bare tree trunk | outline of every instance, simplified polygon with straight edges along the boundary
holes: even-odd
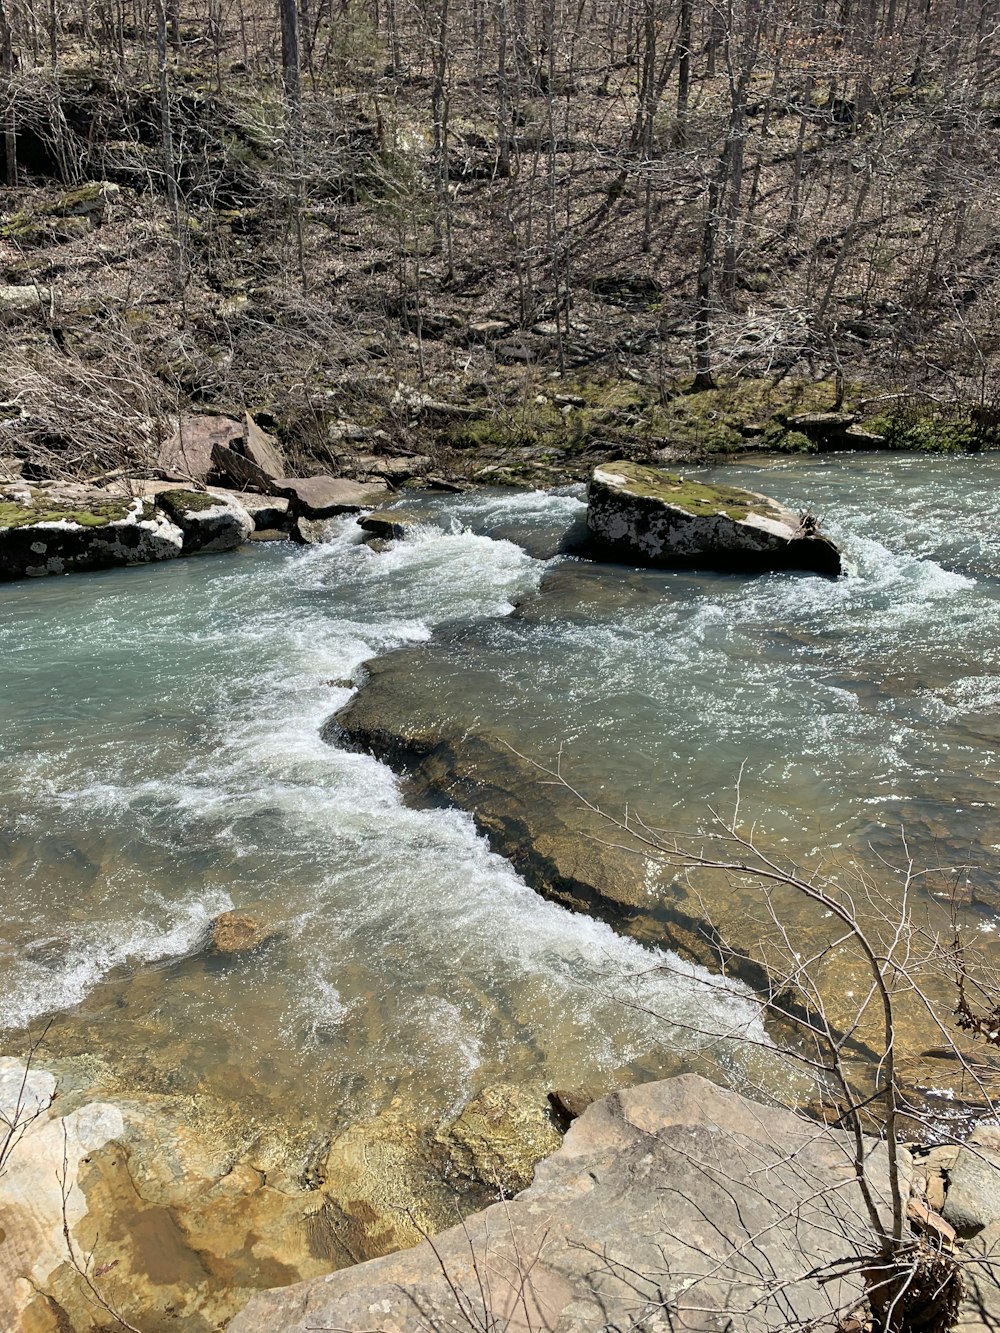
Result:
[[[12,32],[6,9],[6,0],[0,0],[0,74],[3,80],[3,90],[5,102],[2,130],[4,149],[5,180],[9,186],[17,185],[17,154],[13,86],[13,76],[17,66]]]
[[[279,0],[283,86],[289,125],[288,144],[292,178],[291,203],[291,221],[296,239],[299,275],[303,291],[307,286],[304,255],[303,210],[303,149],[304,143],[301,98],[298,14],[296,0]]]
[[[702,231],[700,262],[697,279],[697,307],[695,317],[695,339],[696,367],[693,388],[696,392],[714,388],[715,384],[712,368],[711,345],[711,326],[713,274],[718,223],[719,183],[713,179],[708,185],[706,213]]]
[[[678,43],[679,55],[676,121],[674,135],[674,146],[681,151],[687,147],[687,129],[690,93],[693,0],[681,0]]]
[[[184,254],[178,185],[175,166],[167,52],[168,15],[165,0],[157,0],[156,10],[157,28],[157,56],[160,117],[161,147],[167,199],[173,224],[175,243],[175,279],[178,289],[184,289]]]

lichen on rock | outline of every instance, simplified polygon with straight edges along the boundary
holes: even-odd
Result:
[[[652,566],[696,565],[750,572],[765,569],[799,568],[833,576],[843,573],[843,561],[837,546],[820,531],[812,515],[797,515],[774,500],[750,491],[694,480],[630,462],[618,461],[595,468],[590,485],[587,523],[594,554]]]

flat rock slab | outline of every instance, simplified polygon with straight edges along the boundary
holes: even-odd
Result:
[[[799,516],[767,497],[746,490],[703,483],[630,462],[614,462],[595,468],[590,485],[587,521],[592,546],[597,554],[638,564],[666,567],[682,565],[722,568],[749,572],[771,569],[804,569],[834,577],[844,572],[842,556],[836,545],[819,531],[811,516]]]
[[[317,519],[331,517],[341,513],[357,511],[377,503],[385,497],[387,487],[385,482],[359,483],[326,475],[304,478],[282,478],[273,483],[273,491],[288,498],[293,516]]]
[[[854,1178],[848,1136],[781,1110],[760,1106],[692,1074],[612,1094],[587,1108],[573,1124],[558,1151],[538,1166],[532,1186],[507,1203],[499,1203],[410,1250],[257,1296],[229,1324],[229,1333],[300,1333],[321,1328],[417,1333],[430,1328],[502,1328],[511,1333],[591,1333],[604,1328],[757,1333],[794,1326],[837,1328],[836,1314],[862,1295],[857,1275],[827,1269],[866,1244],[866,1215]],[[887,1187],[884,1154],[872,1145],[868,1178],[880,1198]]]

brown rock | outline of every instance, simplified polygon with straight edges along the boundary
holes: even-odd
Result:
[[[578,1118],[594,1099],[584,1091],[578,1090],[565,1090],[559,1089],[548,1092],[548,1100],[555,1114],[565,1121],[570,1122]]]
[[[213,469],[213,450],[216,445],[227,447],[234,441],[242,438],[244,431],[242,423],[231,418],[219,415],[186,414],[180,417],[175,432],[162,447],[158,459],[158,466],[170,478],[193,481],[205,483]]]
[[[307,478],[281,478],[274,482],[273,490],[289,499],[293,515],[313,519],[320,519],[347,512],[357,511],[379,502],[384,496],[387,489],[385,482],[358,483],[325,475],[319,475]]]
[[[210,941],[215,952],[223,954],[232,954],[248,952],[258,947],[272,937],[275,933],[265,922],[247,913],[236,911],[228,911],[217,916],[212,923]]]
[[[946,1184],[944,1176],[940,1173],[929,1174],[926,1183],[926,1197],[928,1206],[936,1212],[941,1213],[945,1205],[946,1193]]]
[[[244,454],[271,482],[285,475],[286,465],[282,449],[277,440],[259,427],[250,414],[246,412],[245,421]]]
[[[910,1199],[907,1204],[907,1217],[916,1232],[928,1237],[937,1248],[950,1250],[954,1248],[956,1237],[955,1229],[931,1207],[917,1199]]]
[[[358,521],[360,528],[376,537],[390,539],[404,538],[410,530],[423,521],[419,516],[402,511],[390,511],[367,514]]]
[[[853,1306],[863,1295],[862,1280],[843,1260],[866,1243],[857,1226],[864,1209],[851,1164],[851,1138],[779,1109],[760,1106],[695,1076],[688,1075],[616,1093],[594,1104],[572,1125],[559,1150],[536,1169],[532,1186],[512,1201],[500,1202],[410,1250],[288,1288],[260,1294],[229,1324],[229,1333],[298,1333],[314,1328],[377,1329],[387,1333],[465,1326],[478,1298],[478,1327],[558,1329],[560,1333],[590,1333],[604,1327],[680,1328],[699,1333],[726,1327],[744,1330],[831,1325],[831,1310]],[[887,1190],[885,1151],[875,1145],[868,1159],[872,1191],[881,1198]]]
[[[241,452],[217,442],[213,447],[211,456],[213,477],[240,490],[247,489],[266,493],[273,484],[272,479],[250,459]]]

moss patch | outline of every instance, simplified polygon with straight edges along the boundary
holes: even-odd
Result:
[[[615,462],[601,466],[600,473],[617,475],[624,478],[627,493],[639,498],[656,500],[682,509],[693,516],[708,517],[721,513],[734,520],[744,519],[752,511],[757,512],[771,508],[746,491],[733,487],[703,483],[640,465],[626,462]]]
[[[157,498],[160,505],[169,511],[172,516],[181,515],[185,513],[200,512],[222,504],[218,498],[205,492],[181,489],[160,492]]]
[[[84,527],[102,526],[125,519],[130,514],[132,501],[128,499],[101,501],[88,509],[80,509],[68,504],[64,505],[43,501],[28,506],[15,502],[0,500],[0,528],[18,528],[42,523],[59,522],[75,523]]]

